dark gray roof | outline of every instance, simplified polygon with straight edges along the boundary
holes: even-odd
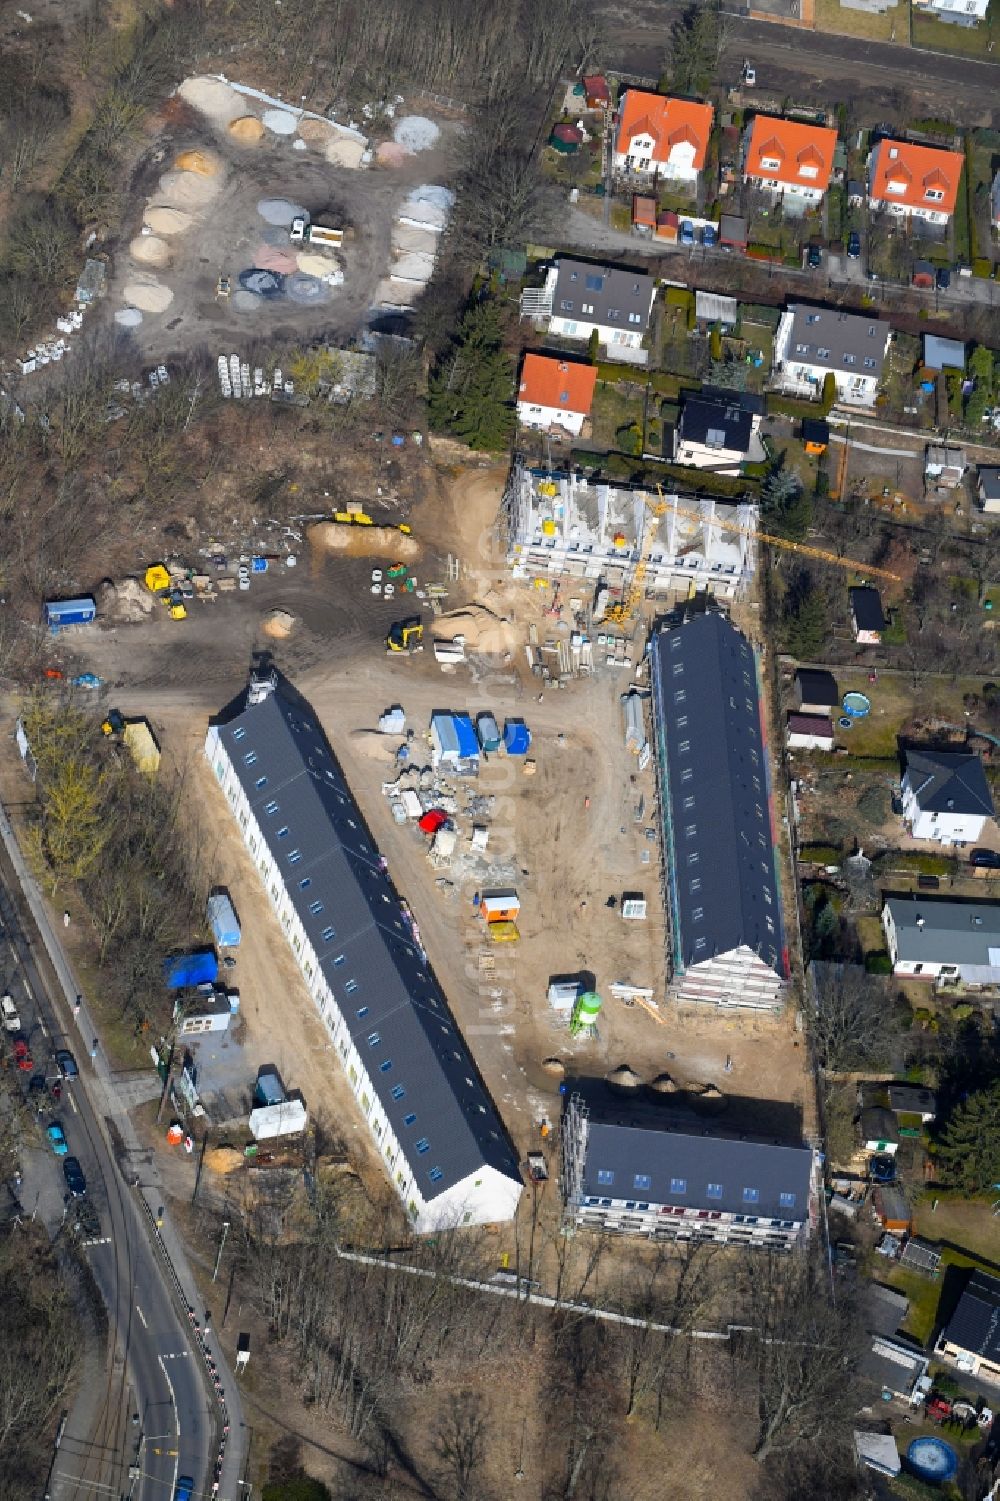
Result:
[[[980,757],[974,753],[909,749],[905,753],[905,775],[921,810],[932,813],[977,814],[991,818],[995,810]]]
[[[944,898],[887,897],[885,905],[891,916],[896,934],[898,960],[905,962],[924,962],[1000,968],[1000,963],[991,956],[1000,954],[1000,903],[974,903]]]
[[[920,1085],[905,1083],[889,1083],[887,1093],[890,1110],[897,1114],[926,1114],[934,1117],[937,1109],[936,1096],[932,1091]]]
[[[898,1144],[899,1138],[897,1124],[894,1114],[884,1106],[874,1105],[863,1109],[861,1116],[861,1130],[863,1140],[885,1141],[891,1144]]]
[[[802,1143],[791,1145],[711,1132],[657,1120],[641,1110],[633,1118],[625,1101],[620,1110],[590,1117],[582,1191],[587,1195],[798,1221],[807,1218],[812,1154]]]
[[[870,586],[857,586],[850,588],[849,595],[852,613],[858,630],[881,631],[887,627],[878,590]]]
[[[313,712],[299,701],[292,703],[280,689],[217,728],[357,1047],[364,1053],[370,1079],[426,1201],[431,1200],[486,1164],[519,1181],[518,1159],[384,869],[384,865]]]
[[[750,412],[742,408],[739,402],[714,402],[689,397],[683,404],[678,427],[678,435],[683,440],[721,449],[747,453],[752,431],[752,418]]]
[[[818,705],[829,708],[840,707],[840,695],[837,683],[832,673],[818,669],[800,668],[796,673],[796,684],[800,704]]]
[[[769,767],[761,729],[755,656],[748,640],[719,613],[705,613],[655,635],[652,645],[652,676],[658,733],[664,745],[670,810],[664,820],[671,875],[671,903],[677,952],[684,968],[746,944],[783,979],[787,977],[781,908],[769,811]]]
[[[719,386],[703,385],[700,394],[701,400],[737,407],[745,412],[762,417],[766,410],[766,401],[763,394],[747,391],[738,391]]]
[[[723,243],[729,242],[743,245],[747,243],[747,221],[745,217],[732,214],[722,214],[720,218],[720,238]]]
[[[645,333],[648,329],[655,282],[648,272],[597,265],[559,256],[558,273],[553,302],[553,314],[558,317],[575,317],[583,321],[621,327],[626,331]],[[594,311],[584,311],[584,303]]]
[[[858,315],[841,310],[798,304],[789,304],[788,309],[793,315],[786,353],[787,360],[798,360],[834,371],[848,370],[852,373],[880,379],[890,331],[890,323],[873,315]]]
[[[977,473],[982,499],[1000,499],[1000,467],[984,466],[978,466]]]
[[[993,1364],[1000,1361],[1000,1280],[982,1271],[973,1271],[945,1331],[945,1340],[963,1350],[977,1353]]]

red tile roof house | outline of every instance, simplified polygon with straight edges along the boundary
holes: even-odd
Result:
[[[695,183],[705,163],[714,110],[711,105],[630,89],[621,100],[613,166],[617,173],[656,179],[663,178]]]
[[[933,224],[946,224],[954,212],[964,159],[964,153],[917,145],[909,142],[884,139],[877,143],[869,157],[869,202],[872,208],[885,210],[898,217],[914,217]]]
[[[584,422],[590,413],[597,374],[596,366],[569,362],[559,357],[528,352],[524,356],[517,402],[517,417],[522,426],[543,430],[558,428],[573,436],[580,436]]]
[[[744,176],[748,182],[794,203],[816,204],[821,201],[829,185],[837,139],[836,129],[758,114],[747,129],[744,139]]]

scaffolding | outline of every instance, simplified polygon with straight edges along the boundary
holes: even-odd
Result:
[[[561,1131],[562,1190],[566,1217],[575,1217],[575,1211],[582,1202],[589,1130],[589,1113],[580,1095],[574,1092],[567,1100],[562,1118]]]

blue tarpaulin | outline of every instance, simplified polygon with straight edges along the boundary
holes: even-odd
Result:
[[[522,721],[507,719],[504,725],[504,744],[507,754],[515,756],[526,755],[531,743],[531,737],[529,729]]]
[[[458,753],[461,758],[478,758],[480,751],[479,741],[471,718],[464,714],[453,715],[453,720],[458,742]]]
[[[431,726],[432,737],[436,745],[440,760],[479,759],[479,742],[471,718],[465,714],[438,713],[432,717]]]

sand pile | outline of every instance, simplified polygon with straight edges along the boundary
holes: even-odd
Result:
[[[412,115],[401,118],[396,124],[393,131],[394,141],[405,148],[409,152],[417,152],[428,149],[434,145],[440,136],[439,127],[432,121],[422,116]]]
[[[123,289],[123,298],[126,303],[145,312],[156,313],[164,312],[173,301],[173,293],[156,280],[151,274],[138,273]]]
[[[111,580],[104,580],[97,590],[97,602],[99,614],[126,623],[136,623],[151,614],[157,604],[155,598],[139,579],[126,578],[116,583]]]
[[[616,1088],[632,1090],[641,1087],[643,1081],[626,1063],[609,1072],[605,1077],[608,1083]]]
[[[313,145],[325,146],[335,134],[334,128],[325,121],[313,119],[303,119],[298,126],[298,134],[306,142]]]
[[[287,111],[278,109],[268,109],[262,114],[263,125],[276,134],[284,136],[289,136],[295,133],[298,122],[297,116]]]
[[[409,154],[405,147],[393,141],[382,142],[376,149],[375,157],[378,164],[385,167],[396,168],[402,166]]]
[[[193,222],[191,215],[180,209],[160,205],[147,208],[145,215],[145,224],[158,235],[170,235],[183,233],[190,229]]]
[[[290,227],[293,220],[298,217],[307,217],[306,210],[299,205],[287,200],[277,199],[264,199],[257,202],[257,211],[259,215],[267,224],[277,226]]]
[[[132,240],[129,247],[129,251],[133,259],[140,264],[162,267],[169,265],[171,257],[170,248],[166,241],[153,235],[145,236],[140,235]]]
[[[390,269],[391,278],[423,284],[430,280],[434,269],[434,257],[416,253],[407,253],[399,256]]]
[[[231,136],[241,144],[248,145],[257,144],[264,136],[265,128],[261,121],[252,115],[244,115],[229,123],[228,130]]]
[[[465,607],[444,614],[433,623],[433,633],[436,640],[449,641],[460,635],[464,637],[467,650],[474,653],[495,654],[505,654],[514,650],[518,641],[518,632],[510,621],[476,602]]]
[[[378,282],[374,300],[376,305],[403,307],[413,306],[426,288],[426,283],[403,281],[392,281],[387,277]]]
[[[327,256],[312,251],[299,253],[297,257],[298,269],[302,272],[312,277],[322,278],[332,273],[338,269],[338,262],[334,256]]]
[[[320,552],[325,551],[359,557],[375,557],[408,562],[415,561],[421,554],[421,548],[415,539],[401,534],[395,528],[378,526],[357,527],[328,522],[318,522],[307,530],[307,539],[311,547]]]
[[[188,209],[198,209],[206,207],[217,195],[221,187],[221,183],[218,177],[205,177],[193,172],[172,171],[165,174],[160,178],[159,195],[166,206]]]
[[[201,176],[212,177],[218,174],[220,167],[218,159],[211,155],[199,150],[189,150],[179,154],[175,160],[174,165],[176,169],[182,171],[193,172]]]
[[[326,159],[330,164],[342,166],[346,168],[356,169],[361,166],[365,148],[364,142],[345,136],[338,136],[326,146],[324,154]]]
[[[277,272],[283,275],[289,275],[297,271],[297,257],[289,251],[280,249],[267,244],[261,244],[254,255],[253,265],[257,267]]]
[[[439,245],[439,236],[431,230],[401,224],[397,222],[392,228],[391,243],[394,251],[435,256]]]
[[[226,124],[245,112],[245,104],[242,98],[227,84],[218,79],[206,76],[197,76],[184,81],[178,88],[179,95],[195,109],[211,118],[217,124]]]
[[[262,624],[262,632],[271,639],[284,640],[290,636],[296,624],[296,617],[287,611],[280,609],[274,609],[266,615]]]

